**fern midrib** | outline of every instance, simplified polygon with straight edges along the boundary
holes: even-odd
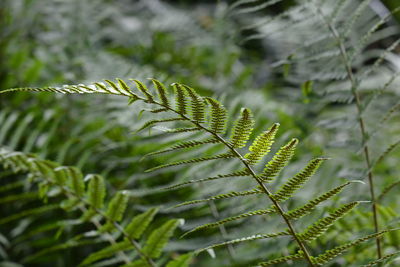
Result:
[[[347,74],[351,84],[351,91],[356,101],[356,105],[358,116],[358,120],[361,133],[362,137],[362,141],[364,154],[364,158],[367,166],[369,187],[372,204],[373,220],[375,233],[379,233],[378,211],[376,205],[376,199],[374,189],[373,172],[372,174],[371,163],[369,153],[369,147],[367,143],[367,132],[364,121],[362,115],[362,107],[360,97],[357,89],[358,85],[352,69],[346,49],[340,36],[336,29],[326,18],[322,10],[311,1],[314,5],[320,14],[322,19],[329,29],[336,40],[339,47],[340,53],[344,63]],[[382,251],[381,247],[380,238],[378,237],[374,240],[376,240],[378,259],[382,258]]]
[[[112,223],[117,230],[130,242],[141,258],[147,262],[150,266],[155,267],[156,267],[156,265],[153,260],[146,255],[141,249],[140,245],[126,233],[124,229],[116,222],[110,218],[101,210],[95,207],[84,198],[79,196],[68,188],[60,185],[49,180],[46,181],[50,184],[51,184],[55,185],[61,188],[61,189],[65,194],[70,195],[74,197],[79,199],[80,201],[86,205],[91,207],[92,208],[94,212],[103,217],[107,221],[112,222]],[[102,226],[96,221],[92,221],[92,222],[99,230]],[[110,243],[116,242],[112,236],[108,234],[111,238],[113,241]],[[127,258],[126,254],[124,260],[128,259],[127,262],[128,263],[132,262]],[[87,210],[86,209],[82,207],[85,212]]]
[[[285,216],[285,212],[278,202],[273,198],[273,195],[260,179],[258,178],[256,173],[248,163],[246,159],[220,135],[213,132],[196,121],[170,107],[158,102],[154,100],[150,102],[146,99],[139,97],[139,99],[148,103],[155,104],[163,107],[177,114],[186,120],[192,123],[199,128],[207,132],[212,135],[228,148],[244,165],[249,172],[251,176],[255,179],[258,184],[263,192],[267,195],[268,199],[272,202],[276,209],[287,225],[290,233],[304,254],[306,260],[311,267],[315,266],[307,249],[304,243],[299,239],[293,226],[289,219]]]

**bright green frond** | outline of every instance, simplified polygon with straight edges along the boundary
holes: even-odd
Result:
[[[116,193],[114,197],[111,200],[108,206],[106,214],[112,221],[120,221],[123,217],[129,198],[128,194],[124,191]]]
[[[240,117],[235,123],[235,125],[232,131],[231,137],[231,141],[230,141],[233,148],[241,148],[245,146],[253,130],[254,124],[253,116],[250,110],[248,109],[243,109],[242,108]]]
[[[205,100],[209,103],[211,107],[210,122],[210,127],[211,131],[217,134],[224,134],[226,130],[227,118],[227,111],[225,107],[215,99],[206,96]]]
[[[166,267],[188,267],[190,263],[191,262],[193,257],[193,253],[188,253],[181,255],[175,259],[167,263]]]
[[[235,156],[231,153],[222,153],[224,154],[219,154],[214,156],[204,157],[186,160],[179,161],[166,164],[162,165],[146,170],[146,172],[149,172],[154,171],[159,169],[168,167],[181,165],[188,164],[196,163],[213,160],[222,159],[228,159],[233,157]]]
[[[155,79],[151,78],[150,79],[153,83],[155,88],[156,88],[158,96],[161,101],[161,102],[164,106],[169,107],[170,105],[168,97],[168,93],[166,87],[159,81]]]
[[[307,228],[303,233],[299,234],[298,235],[299,238],[305,241],[310,241],[315,239],[327,231],[330,226],[332,226],[335,221],[343,217],[344,216],[359,204],[359,202],[352,202],[344,205],[330,213],[328,216],[323,218],[319,220],[315,223]]]
[[[298,143],[298,139],[292,139],[289,143],[282,147],[280,149],[274,156],[266,165],[266,166],[263,171],[259,176],[263,181],[268,182],[273,180],[281,171],[288,163],[290,161],[294,154],[295,149]]]
[[[232,173],[226,174],[222,174],[212,177],[205,178],[196,180],[191,180],[184,182],[172,185],[164,188],[166,190],[176,189],[176,188],[188,185],[195,183],[200,183],[205,182],[222,179],[226,178],[237,177],[243,177],[251,175],[247,169],[243,169],[245,170],[237,171]]]
[[[88,196],[88,200],[91,206],[96,209],[101,209],[103,206],[104,199],[106,194],[106,190],[104,181],[103,177],[102,177],[98,175],[90,175],[86,177],[89,179],[88,189],[87,192]]]
[[[231,198],[259,194],[264,193],[259,189],[258,188],[256,189],[245,191],[233,191],[229,193],[212,196],[212,197],[205,199],[194,200],[190,201],[184,202],[173,207],[179,207],[189,205],[197,204],[207,202],[213,200],[217,200]]]
[[[353,182],[347,182],[317,197],[316,198],[309,201],[304,205],[300,207],[294,209],[287,212],[287,216],[292,219],[297,219],[302,217],[308,214],[313,211],[316,206],[322,202],[325,201],[339,193],[347,186]]]
[[[145,245],[143,248],[143,252],[151,258],[156,258],[160,257],[163,249],[166,245],[175,230],[179,224],[179,220],[169,220],[160,227],[156,229],[152,232],[147,240]]]
[[[145,96],[147,100],[147,102],[152,103],[154,103],[154,99],[153,95],[152,95],[144,84],[138,80],[134,79],[132,80],[136,85],[137,89],[142,92]]]
[[[325,252],[317,257],[314,258],[315,262],[316,263],[322,265],[327,263],[334,258],[340,255],[350,248],[354,247],[359,244],[369,240],[370,239],[377,238],[390,231],[391,230],[385,230],[380,232],[369,235],[358,239],[352,242],[347,243],[343,245],[338,246]]]
[[[260,161],[264,156],[268,154],[274,141],[276,133],[277,133],[279,127],[279,123],[276,123],[272,126],[266,131],[261,134],[257,137],[256,138],[253,143],[249,148],[250,152],[245,155],[245,157],[250,165],[253,165]]]
[[[192,119],[198,123],[201,123],[205,121],[205,102],[203,98],[196,93],[194,89],[182,84],[180,84],[185,90],[191,101],[190,102],[190,106],[192,117]]]
[[[175,101],[177,112],[180,114],[186,114],[187,112],[187,100],[185,91],[181,85],[177,83],[173,83],[172,85],[175,91]]]
[[[233,244],[235,244],[252,241],[256,240],[272,238],[282,236],[287,236],[289,235],[288,231],[283,231],[281,232],[269,234],[258,234],[246,237],[236,239],[221,243],[212,245],[202,249],[201,249],[195,252],[198,253],[199,253],[207,250],[216,248]]]
[[[139,239],[147,228],[151,222],[158,211],[158,208],[152,208],[143,213],[138,215],[134,217],[130,223],[125,227],[125,232],[132,238]]]
[[[235,216],[229,217],[219,221],[212,223],[205,224],[195,228],[187,232],[183,235],[181,236],[183,237],[189,234],[197,231],[215,227],[217,227],[226,223],[242,219],[254,216],[276,213],[276,209],[268,209],[264,210],[257,210],[244,213]]]
[[[273,196],[273,198],[277,201],[282,201],[286,200],[292,196],[294,192],[301,188],[309,179],[316,171],[322,163],[322,162],[326,160],[326,158],[318,158],[310,161],[306,167],[292,178],[290,179],[283,185],[281,187]]]

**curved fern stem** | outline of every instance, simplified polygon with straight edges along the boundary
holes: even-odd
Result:
[[[378,212],[376,204],[376,199],[375,195],[374,188],[373,174],[371,168],[371,162],[369,152],[369,147],[366,143],[368,139],[368,134],[362,114],[363,109],[360,97],[358,90],[359,84],[353,72],[351,64],[346,48],[340,35],[332,23],[328,20],[319,6],[316,6],[316,10],[320,15],[323,21],[329,29],[333,36],[336,40],[347,74],[351,84],[351,93],[352,93],[356,103],[356,107],[358,115],[358,121],[361,133],[361,138],[363,147],[364,159],[367,167],[368,173],[368,178],[370,194],[371,199],[372,203],[373,221],[375,233],[379,232]],[[378,259],[382,258],[382,254],[381,241],[378,236],[374,239],[376,240],[376,244]],[[311,1],[313,4],[315,3]]]
[[[181,116],[181,117],[195,125],[197,128],[201,129],[215,137],[218,141],[229,149],[242,163],[247,170],[248,170],[249,174],[257,183],[262,192],[267,195],[268,199],[273,203],[273,205],[288,227],[288,231],[298,245],[303,254],[305,259],[308,263],[309,266],[314,267],[315,265],[312,260],[311,256],[302,240],[298,237],[294,227],[289,219],[286,215],[284,209],[280,205],[278,201],[273,198],[273,193],[266,187],[262,181],[257,175],[253,169],[250,165],[247,159],[245,159],[243,155],[238,152],[231,143],[218,134],[205,127],[197,121],[193,120],[183,113],[180,112],[171,107],[163,105],[163,104],[156,101],[152,102],[152,103],[163,107]],[[139,96],[140,100],[145,101],[147,100]]]

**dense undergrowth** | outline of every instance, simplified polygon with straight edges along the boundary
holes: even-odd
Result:
[[[254,0],[207,2],[199,1],[54,1],[4,0],[0,5],[0,22],[2,29],[0,41],[0,163],[0,260],[6,266],[184,266],[364,266],[397,266],[400,247],[399,214],[399,104],[399,7],[396,1],[320,1]],[[14,91],[49,91],[63,94],[9,92],[8,88],[21,88]]]

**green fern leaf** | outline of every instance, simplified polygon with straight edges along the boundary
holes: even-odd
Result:
[[[347,204],[346,204],[337,209],[332,212],[326,217],[319,220],[315,223],[307,228],[303,233],[297,235],[302,240],[306,241],[310,241],[315,239],[327,231],[330,226],[337,220],[343,217],[344,216],[359,204],[359,202],[352,202]]]
[[[233,148],[241,148],[245,146],[253,130],[254,122],[252,114],[250,110],[248,109],[243,109],[242,108],[240,117],[235,123],[235,125],[232,132],[231,139],[231,144]]]
[[[158,211],[158,208],[152,208],[143,213],[138,215],[134,217],[130,223],[126,226],[125,231],[128,236],[135,239],[139,239],[147,228],[151,222]]]
[[[269,234],[258,234],[246,237],[236,239],[217,244],[212,245],[202,249],[196,251],[197,254],[202,252],[208,250],[224,246],[242,243],[256,240],[272,238],[280,236],[287,236],[290,234],[286,231],[283,231],[281,232]]]
[[[176,184],[163,188],[165,190],[169,190],[178,188],[184,186],[189,185],[195,183],[199,183],[211,181],[225,178],[238,177],[242,177],[249,176],[250,174],[248,170],[249,169],[243,169],[245,170],[237,171],[232,173],[226,174],[222,174],[212,177],[205,178],[196,180],[191,180],[184,182]]]
[[[191,140],[184,142],[179,143],[169,148],[158,151],[152,152],[145,155],[144,157],[151,156],[152,156],[165,153],[174,151],[180,149],[190,148],[199,146],[204,144],[208,144],[217,143],[218,141],[214,138],[208,138],[208,139],[196,141],[197,140]]]
[[[310,200],[309,202],[302,206],[298,208],[291,210],[287,212],[286,216],[291,219],[297,219],[302,217],[308,214],[313,211],[316,206],[322,202],[325,201],[339,193],[347,186],[353,182],[347,182],[319,196],[314,199]]]
[[[226,223],[242,219],[254,216],[276,213],[276,209],[268,209],[264,210],[257,210],[244,213],[234,216],[226,218],[222,220],[212,223],[205,224],[197,227],[187,232],[183,235],[180,237],[183,237],[187,235],[197,231],[215,227],[217,227]]]
[[[140,98],[139,97],[139,96],[133,93],[128,85],[121,79],[118,79],[117,77],[118,84],[119,82],[119,87],[123,90],[129,95],[130,95],[130,103],[132,103]]]
[[[385,195],[386,195],[394,188],[399,185],[400,185],[400,181],[395,181],[397,182],[394,182],[390,184],[383,189],[381,194],[379,195],[377,199],[379,200],[377,201],[381,201]]]
[[[293,157],[295,148],[298,144],[298,140],[296,139],[292,139],[289,143],[282,147],[280,149],[274,156],[266,165],[265,169],[263,171],[259,176],[259,177],[263,181],[268,182],[273,180],[281,171],[288,163],[291,159]]]
[[[227,111],[223,105],[213,98],[207,97],[204,99],[210,104],[211,108],[210,128],[213,133],[220,134],[224,134],[226,130],[227,118]]]
[[[247,196],[257,194],[261,194],[264,192],[259,189],[257,188],[258,189],[254,189],[246,191],[234,191],[224,194],[216,195],[206,199],[193,200],[191,201],[184,202],[173,207],[175,207],[175,208],[183,206],[197,204],[206,202],[214,200],[218,200],[225,199],[242,196]]]
[[[188,267],[193,257],[193,254],[191,253],[187,253],[182,255],[181,255],[175,259],[167,263],[166,267]]]
[[[274,264],[284,263],[288,261],[297,260],[305,259],[303,258],[305,257],[301,254],[293,254],[291,255],[285,256],[271,260],[265,262],[261,262],[256,265],[259,266],[263,266],[261,267],[267,266],[276,265]]]
[[[334,258],[340,255],[350,248],[354,247],[359,244],[369,240],[375,238],[379,237],[388,232],[392,230],[385,230],[380,232],[376,233],[357,239],[354,241],[336,247],[332,249],[328,250],[322,254],[321,254],[317,257],[314,258],[315,263],[322,265],[327,263]]]
[[[159,119],[155,120],[151,120],[147,122],[141,127],[137,130],[136,129],[136,133],[137,133],[149,127],[159,123],[167,122],[180,121],[184,120],[184,119],[180,117],[177,117],[175,118]]]
[[[156,258],[160,257],[163,249],[172,235],[179,223],[179,220],[169,220],[160,227],[152,232],[146,242],[145,246],[143,247],[143,251],[148,257],[152,258]]]
[[[168,95],[166,87],[159,81],[155,79],[151,78],[150,79],[153,83],[155,88],[156,88],[158,95],[159,99],[160,99],[162,104],[167,107],[170,107],[169,99],[168,98],[167,93]]]
[[[82,173],[81,174],[80,170],[74,167],[67,167],[66,171],[68,172],[69,184],[70,187],[73,191],[78,197],[83,197],[85,193],[85,186]]]
[[[180,84],[176,83],[173,83],[172,85],[175,91],[175,96],[176,94],[175,100],[177,111],[180,114],[186,114],[187,112],[187,100],[185,91]]]
[[[190,107],[193,120],[197,122],[197,123],[201,123],[204,122],[205,118],[205,103],[203,98],[196,93],[194,89],[182,84],[180,84],[185,90],[190,98],[191,99],[191,103]]]
[[[253,143],[249,148],[250,152],[245,155],[245,157],[250,165],[253,165],[260,161],[264,156],[268,154],[274,141],[274,139],[279,127],[279,123],[276,123],[272,126],[266,131],[261,134],[257,137],[256,138]]]
[[[91,264],[96,261],[98,261],[102,259],[110,257],[121,251],[129,250],[132,246],[129,241],[125,240],[120,242],[119,242],[106,247],[100,250],[90,254],[89,256],[84,259],[80,265],[81,266],[83,266]]]
[[[133,79],[132,81],[136,84],[136,86],[140,92],[141,91],[144,94],[146,98],[148,103],[154,103],[154,99],[152,95],[144,84],[138,80]]]
[[[111,220],[116,221],[120,221],[122,218],[128,203],[129,197],[128,193],[125,191],[120,191],[112,198],[108,206],[108,208],[106,214]]]
[[[235,156],[231,153],[224,153],[213,156],[197,158],[186,160],[179,161],[166,164],[162,165],[146,170],[145,172],[150,172],[163,168],[181,165],[188,164],[196,163],[213,160],[220,159],[228,159],[233,157]]]
[[[104,81],[110,85],[114,90],[120,94],[124,94],[123,90],[122,92],[121,90],[115,83],[109,80],[105,79]],[[129,91],[128,92],[129,94]]]
[[[88,190],[87,195],[88,193],[88,200],[93,209],[101,209],[103,206],[104,199],[106,194],[106,191],[105,187],[104,180],[101,176],[97,175],[92,175],[88,176],[89,181]]]
[[[273,198],[277,201],[282,201],[286,200],[292,196],[294,192],[301,188],[303,184],[307,182],[309,179],[316,171],[322,163],[323,161],[328,160],[325,158],[318,158],[310,161],[306,167],[292,178],[290,179],[283,185],[281,187],[273,196]]]

